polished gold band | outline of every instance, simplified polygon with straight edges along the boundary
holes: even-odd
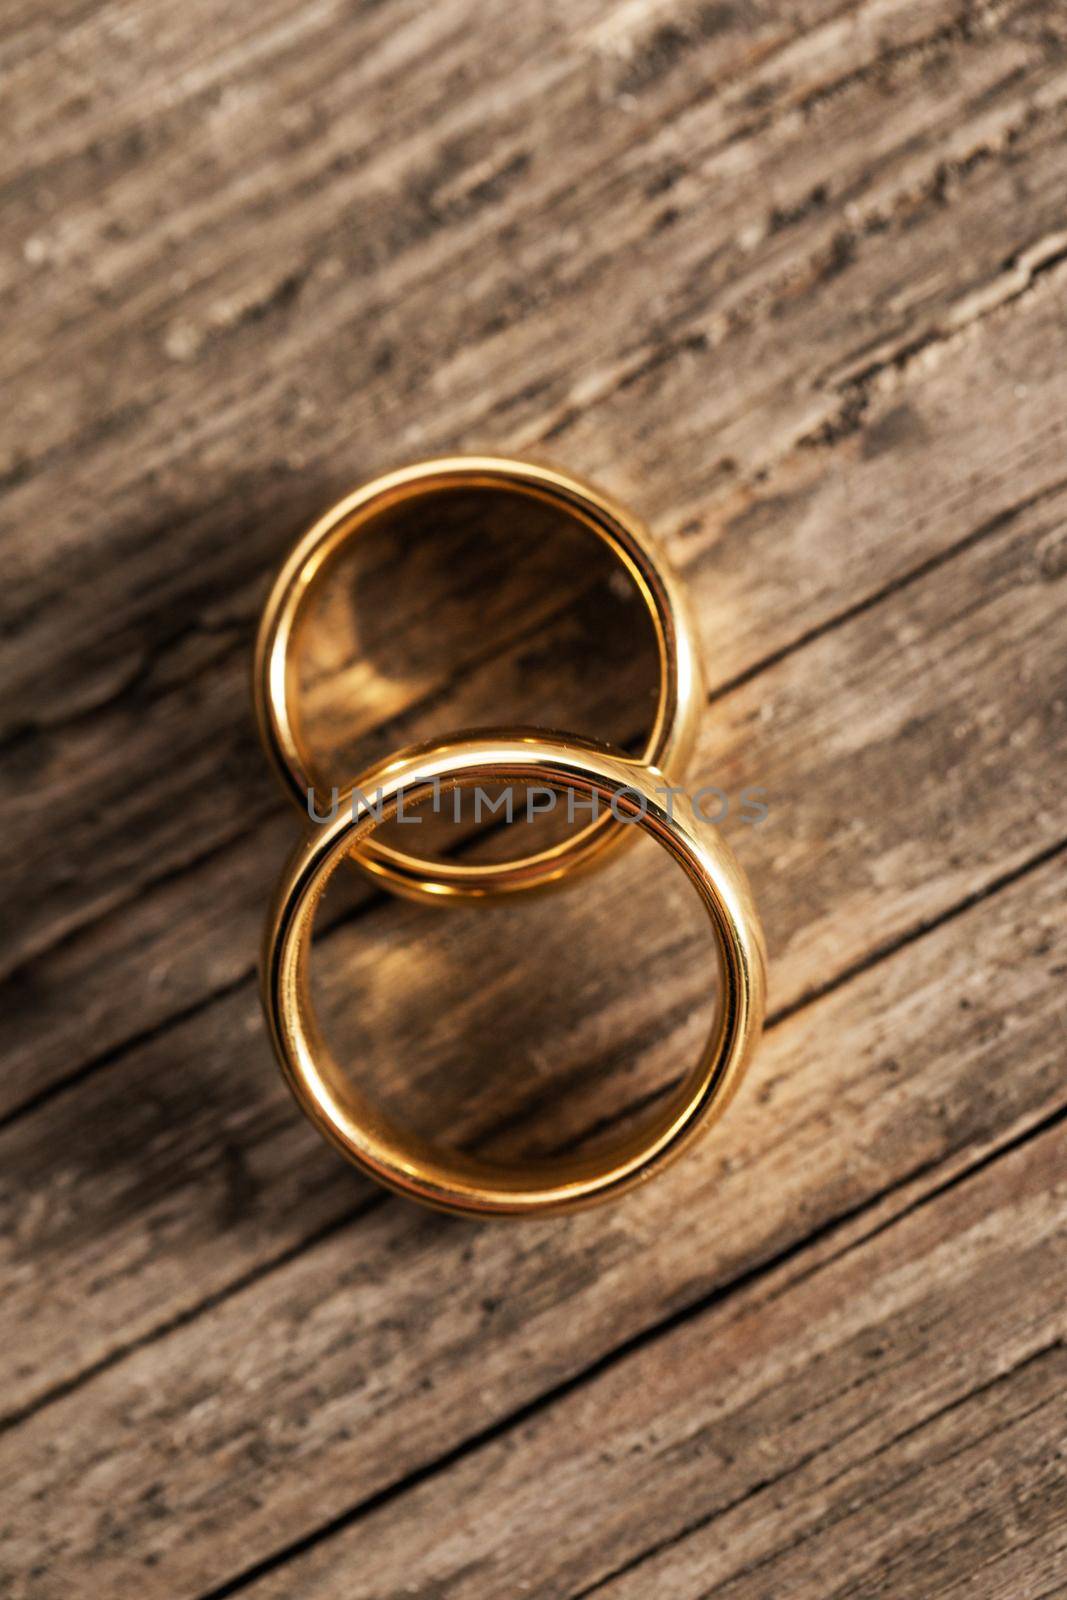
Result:
[[[262,740],[287,791],[304,809],[310,789],[322,786],[299,728],[296,659],[292,646],[308,594],[331,559],[381,517],[401,505],[480,487],[502,490],[550,504],[588,528],[614,552],[630,574],[648,610],[655,634],[659,661],[659,689],[655,718],[640,760],[678,774],[683,771],[693,745],[702,697],[701,672],[684,601],[665,561],[642,523],[599,491],[556,470],[506,458],[460,457],[423,462],[376,479],[337,504],[307,531],[282,568],[267,599],[257,639],[254,669],[254,701]],[[629,830],[605,814],[550,846],[513,860],[485,862],[429,861],[367,836],[352,841],[359,864],[395,891],[417,899],[494,896],[550,884],[594,862],[626,838]]]
[[[293,854],[280,879],[267,926],[263,970],[263,998],[272,1038],[288,1084],[311,1121],[356,1165],[395,1191],[445,1211],[473,1214],[546,1214],[576,1209],[621,1193],[658,1172],[722,1111],[733,1092],[761,1028],[766,986],[760,925],[743,872],[717,830],[671,806],[666,779],[655,768],[586,741],[527,733],[502,733],[413,748],[363,774],[357,787],[376,807],[368,812],[343,801],[334,820],[320,828]],[[639,826],[654,836],[680,864],[703,901],[713,929],[719,958],[721,997],[718,1017],[699,1060],[645,1128],[625,1134],[615,1148],[522,1166],[507,1166],[429,1144],[398,1126],[381,1112],[336,1062],[318,1026],[310,999],[309,966],[315,909],[334,870],[354,850],[365,852],[378,821],[393,816],[400,801],[415,806],[433,794],[483,782],[538,784],[598,797],[612,805],[624,832]]]

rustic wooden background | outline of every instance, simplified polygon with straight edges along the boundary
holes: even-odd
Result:
[[[584,1600],[1042,1600],[1067,1594],[1065,1015],[1067,468],[1067,8],[1056,0],[7,0],[0,28],[4,110],[2,304],[4,1061],[0,1591],[25,1598]],[[269,1058],[253,975],[266,896],[298,827],[256,747],[247,699],[250,641],[270,573],[310,516],[377,469],[454,448],[523,451],[592,477],[638,508],[664,538],[698,609],[711,690],[695,771],[728,789],[766,785],[772,814],[761,829],[726,822],[763,907],[772,957],[769,1031],[743,1093],[705,1148],[617,1207],[551,1223],[478,1226],[430,1216],[369,1188],[297,1115]],[[383,1089],[457,1135],[553,1141],[613,1122],[660,1089],[701,1032],[703,1005],[693,909],[653,856],[640,851],[567,896],[476,917],[402,906],[352,880],[320,943],[323,988]],[[539,718],[624,740],[640,736],[651,689],[642,623],[624,587],[557,528],[523,542],[495,520],[381,534],[324,604],[306,676],[322,732],[364,754],[470,722]]]

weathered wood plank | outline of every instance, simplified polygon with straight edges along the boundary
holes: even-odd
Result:
[[[1038,1598],[1062,1553],[1062,1469],[1056,1458],[1062,1139],[1062,1079],[1063,713],[1056,642],[1065,572],[1062,156],[1067,128],[1067,26],[1056,0],[878,0],[485,8],[461,0],[172,7],[112,0],[99,7],[9,8],[0,42],[17,138],[0,152],[0,190],[17,248],[0,259],[0,368],[19,401],[0,421],[4,504],[4,879],[20,911],[3,970],[14,1039],[0,1105],[42,1100],[0,1134],[6,1272],[0,1338],[17,1353],[1,1452],[11,1592],[202,1595],[380,1495],[381,1506],[252,1592],[399,1592],[398,1550],[422,1592],[675,1593],[961,1594]],[[293,830],[255,754],[243,680],[265,570],[330,494],[400,455],[460,445],[549,451],[649,512],[688,577],[713,674],[698,776],[772,789],[772,823],[734,836],[753,872],[771,931],[777,1018],[748,1091],[707,1153],[615,1212],[540,1229],[472,1229],[417,1215],[367,1189],[299,1122],[268,1061],[249,973],[263,898]],[[538,905],[487,929],[350,894],[353,912],[323,940],[323,986],[344,1036],[370,1035],[365,1070],[427,1122],[554,1142],[655,1092],[702,1030],[696,916],[663,875],[638,856],[573,896],[566,930]],[[356,605],[335,596],[314,697],[360,751],[529,703],[623,738],[647,689],[624,600],[593,569],[535,541],[528,562],[468,532],[431,558],[395,544],[364,564]],[[596,1515],[576,1526],[573,1487],[599,1426],[619,1447],[595,1469]],[[500,1075],[509,1013],[529,1052],[523,1077]],[[731,1411],[708,1350],[750,1386]],[[449,650],[427,650],[426,609],[439,603]],[[623,955],[608,967],[595,951],[606,918]],[[463,1526],[473,1484],[485,1492],[483,1527]],[[402,1084],[394,1058],[423,1048],[425,1064]],[[661,1426],[654,1462],[625,1452]],[[382,671],[398,626],[412,648]],[[736,1446],[708,1478],[723,1426]],[[1026,1149],[956,1181],[1020,1139]]]
[[[943,283],[943,264],[958,243],[962,217],[943,225],[944,126],[976,106],[977,169],[996,168],[1022,138],[1045,139],[1060,126],[1055,57],[1024,34],[1003,29],[1004,59],[981,28],[957,62],[960,46],[940,9],[922,18],[935,44],[919,51],[891,97],[901,121],[885,120],[882,94],[874,93],[886,147],[877,162],[868,136],[871,94],[871,41],[859,30],[833,25],[836,47],[846,52],[842,91],[821,98],[825,85],[809,76],[827,64],[810,43],[795,63],[798,81],[774,68],[788,111],[769,170],[774,194],[801,180],[794,118],[815,117],[827,140],[826,192],[848,201],[857,251],[873,240],[872,257],[889,262],[881,233],[896,230],[897,265],[884,271],[882,285],[859,284],[857,304],[873,309],[842,318],[840,286],[826,285],[822,262],[842,223],[842,209],[828,201],[786,225],[767,215],[764,191],[738,156],[718,101],[704,115],[686,101],[685,143],[692,153],[691,198],[671,228],[652,229],[663,195],[650,197],[645,143],[627,117],[621,123],[633,145],[632,170],[623,163],[623,195],[611,197],[614,214],[635,205],[634,236],[648,237],[639,274],[608,258],[594,288],[616,320],[589,322],[584,296],[565,273],[555,289],[544,283],[545,310],[519,320],[491,365],[478,354],[478,394],[483,404],[535,360],[565,360],[570,385],[576,369],[607,360],[604,379],[590,388],[590,400],[624,380],[631,410],[626,426],[567,449],[575,465],[600,472],[651,510],[685,522],[696,507],[708,514],[708,439],[717,434],[712,488],[722,459],[734,462],[720,489],[748,503],[751,480],[804,435],[834,418],[842,402],[833,387],[813,390],[803,379],[810,345],[839,365],[855,359],[857,347],[910,338],[975,285],[995,280],[1006,256],[1033,243],[1061,221],[1053,179],[1060,161],[1053,139],[1045,163],[1034,162],[1024,211],[1004,211],[1014,192],[1010,164],[981,204],[960,274]],[[397,453],[395,419],[357,414],[391,377],[342,406],[321,404],[304,425],[300,473],[279,476],[262,457],[263,441],[292,437],[289,423],[265,426],[260,406],[265,386],[254,384],[239,403],[220,382],[220,362],[230,372],[238,354],[222,342],[186,373],[198,410],[225,430],[210,448],[223,456],[208,475],[187,432],[173,423],[174,398],[165,384],[143,422],[163,434],[168,451],[180,450],[184,483],[196,472],[197,499],[171,497],[151,529],[143,526],[145,460],[156,449],[141,431],[90,449],[93,490],[79,480],[79,464],[16,485],[7,500],[13,527],[37,527],[46,494],[52,528],[67,504],[77,528],[76,558],[85,568],[67,572],[64,595],[25,597],[31,632],[16,628],[8,672],[20,706],[19,681],[32,682],[31,716],[48,727],[72,711],[119,699],[119,714],[78,729],[69,742],[47,735],[18,751],[12,777],[17,790],[32,776],[35,801],[58,790],[57,830],[64,838],[19,925],[22,954],[130,899],[131,893],[233,837],[259,774],[244,716],[242,651],[265,566],[290,538],[295,524],[334,487],[351,480],[366,463]],[[689,348],[690,387],[668,436],[658,428],[655,449],[648,448],[648,394],[630,381],[650,359],[658,364],[680,336],[683,347],[709,343],[705,358]],[[307,336],[337,345],[339,306],[302,302],[289,318],[298,348],[283,358],[281,339],[271,339],[271,359],[301,374]],[[484,427],[473,432],[422,383],[404,402],[429,411],[436,421],[431,443],[486,442]],[[940,276],[901,319],[900,290],[916,267],[916,221],[930,220],[927,255]],[[565,238],[573,225],[565,207],[579,207],[579,216],[606,202],[595,185],[607,182],[611,144],[589,166],[593,191],[564,189],[557,231]],[[40,329],[36,379],[50,395],[55,366],[76,383],[79,365],[65,348],[57,355],[52,324]],[[13,805],[11,871],[26,858],[38,814]],[[426,297],[426,314],[411,306],[415,326],[430,326],[450,287],[431,271],[419,294]],[[226,803],[206,809],[223,747],[246,782],[227,786]],[[648,323],[648,281],[663,282],[667,297],[646,341],[633,349],[633,327]],[[19,541],[19,568],[31,562],[51,584],[57,550]],[[914,6],[882,9],[877,18],[892,44],[894,16],[906,31],[918,27]],[[546,230],[542,173],[523,197],[541,235]],[[576,413],[573,396],[546,411],[541,397],[542,434]],[[776,583],[776,615],[795,622],[796,592],[783,582]],[[67,772],[80,773],[80,810],[74,816],[62,804]],[[727,348],[735,355],[729,390],[710,382]],[[121,498],[136,497],[141,525],[124,534]],[[774,649],[773,620],[754,612],[755,639]],[[507,422],[489,443],[520,442],[527,424]],[[468,272],[473,220],[467,220],[457,271]],[[108,539],[106,604],[98,592],[102,539]],[[139,329],[137,304],[122,298],[123,327]],[[30,337],[35,324],[15,314],[11,323],[15,339]],[[190,746],[189,694],[197,702],[199,743]],[[814,317],[803,317],[805,287],[821,291]],[[450,333],[464,353],[472,350],[464,319]],[[242,335],[260,349],[265,330],[255,321]],[[353,462],[351,440],[357,421],[365,451]],[[739,86],[730,99],[736,121],[747,104]],[[931,115],[943,120],[919,134],[913,124]],[[809,555],[802,565],[808,594],[814,565]],[[61,615],[67,605],[78,608],[81,623]],[[246,270],[250,244],[246,239],[237,255]],[[157,360],[147,366],[152,383],[160,384]],[[756,160],[755,130],[747,129],[748,149]],[[210,478],[219,487],[215,501],[203,491]],[[123,386],[125,367],[109,379],[112,388]],[[975,71],[989,92],[976,98]],[[195,307],[196,297],[183,290],[182,306]],[[92,319],[93,337],[104,337],[99,320]],[[201,688],[197,667],[213,679]],[[768,394],[774,431],[768,440]],[[497,252],[504,272],[512,256]],[[168,533],[181,520],[181,539]],[[860,104],[867,120],[855,127]],[[158,483],[150,499],[162,502]]]
[[[250,1596],[307,1596],[309,1600],[368,1600],[384,1594],[444,1594],[462,1600],[494,1594],[613,1597],[722,1595],[732,1600],[763,1600],[775,1594],[888,1597],[940,1595],[1030,1534],[1062,1539],[1067,1493],[1063,1396],[1067,1369],[1067,1177],[1062,1125],[825,1263],[798,1257],[782,1272],[649,1344],[493,1443],[249,1588]]]
[[[102,902],[113,914],[20,968],[3,993],[15,1030],[2,1092],[8,1106],[248,972],[271,870],[290,835],[254,744],[247,706],[243,652],[234,649],[191,689],[181,676],[143,711],[136,698],[67,733],[59,743],[9,758],[8,783],[17,785],[12,834],[14,885],[38,870],[31,844],[45,806],[58,805],[57,825],[68,841],[49,864],[38,902],[47,940]],[[988,319],[977,342],[960,335],[940,364],[921,362],[873,387],[866,429],[844,445],[844,454],[800,451],[756,492],[730,496],[715,515],[694,519],[677,546],[702,617],[708,659],[716,682],[750,669],[755,661],[906,572],[909,565],[951,545],[1016,501],[1039,491],[1063,471],[1061,315],[1054,273],[1022,305]],[[532,676],[538,692],[518,676],[527,645],[458,685],[447,704],[390,726],[395,739],[436,731],[466,717],[484,721],[502,698],[526,717],[553,701],[589,728],[614,725],[637,689],[612,661],[603,681],[588,673],[573,687],[575,648],[566,616]],[[535,613],[549,604],[545,573],[533,570],[494,598],[493,580],[507,568],[489,561],[476,596],[502,640],[522,603]],[[1001,392],[980,382],[991,361],[1017,396],[1017,414],[989,450],[1001,413]],[[673,414],[696,402],[704,381],[695,366],[669,400]],[[117,990],[112,977],[119,961],[130,982]],[[893,448],[902,428],[909,433],[908,449]],[[249,807],[262,819],[249,831]],[[172,875],[189,868],[188,884]]]
[[[754,777],[766,783],[775,812],[765,828],[731,830],[758,886],[772,954],[772,1006],[788,1008],[1067,836],[1059,778],[1067,734],[1061,709],[1047,695],[1058,668],[1064,491],[717,703],[694,770],[735,794]],[[17,1290],[3,1304],[11,1338],[26,1346],[16,1379],[26,1398],[174,1315],[347,1213],[363,1192],[295,1116],[271,1062],[252,983],[6,1131],[2,1138],[5,1216]],[[676,898],[664,916],[664,879],[652,846],[575,893],[565,923],[552,902],[499,912],[491,936],[482,917],[385,904],[324,946],[334,990],[350,991],[362,1070],[428,1117],[493,1118],[556,1105],[541,1131],[560,1134],[645,1091],[695,1048],[704,1026],[705,942],[693,904]],[[638,966],[605,973],[596,933],[605,915]],[[40,1304],[57,1296],[80,1310],[77,1324],[60,1318],[26,1344]],[[528,1045],[522,1069],[500,1075],[493,1063],[517,1049],[510,1023],[519,1016]],[[548,1015],[539,998],[546,984],[556,992]],[[536,979],[528,962],[540,948],[544,967]]]
[[[772,1005],[786,1008],[1067,835],[1059,782],[1065,734],[1062,712],[1047,694],[1058,668],[1063,492],[726,697],[709,720],[696,769],[734,794],[754,777],[767,784],[776,813],[764,829],[733,829],[760,892],[772,953]],[[59,1318],[27,1345],[17,1380],[26,1398],[106,1354],[110,1344],[154,1327],[350,1210],[360,1192],[295,1117],[270,1061],[250,982],[231,998],[117,1063],[108,1083],[92,1080],[3,1135],[5,1210],[17,1290],[4,1301],[11,1337],[22,1343],[42,1301],[59,1295],[80,1308],[77,1324]],[[414,1108],[420,1080],[439,1120],[441,1092],[452,1094],[451,1112],[491,1119],[545,1097],[560,1101],[555,1133],[656,1082],[700,1037],[705,961],[692,906],[657,916],[664,880],[641,855],[574,896],[570,920],[588,936],[569,953],[552,904],[504,913],[490,940],[483,921],[388,904],[330,941],[335,985],[351,988],[364,1069],[394,1091],[401,1062]],[[639,927],[644,912],[654,934],[617,940],[639,956],[641,973],[604,975],[595,940],[598,921],[609,914],[615,930]],[[509,1051],[508,1019],[522,1015],[531,1045],[522,1076],[493,1072],[494,1052]],[[482,981],[458,1010],[442,1008],[440,983],[475,969]],[[545,977],[536,983],[522,965],[541,944]],[[543,982],[558,988],[552,1017],[535,1003]],[[26,1187],[39,1198],[27,1213]]]
[[[968,1399],[954,1404],[828,1484],[820,1483],[803,1514],[784,1527],[782,1513],[794,1494],[772,1493],[714,1520],[697,1538],[651,1562],[638,1562],[625,1576],[588,1590],[611,1600],[655,1594],[669,1600],[700,1594],[735,1600],[785,1592],[837,1597],[860,1594],[881,1600],[913,1592],[927,1600],[968,1595],[986,1600],[1049,1600],[1062,1591],[1067,1545],[1067,1476],[1063,1469],[1064,1348],[1059,1343],[1002,1374],[995,1354],[990,1364],[997,1374]],[[983,1354],[989,1361],[988,1324],[984,1320]],[[744,1544],[753,1558],[747,1571],[740,1556]],[[718,1577],[728,1563],[731,1576]],[[794,1487],[810,1494],[807,1482]],[[982,1284],[975,1297],[981,1310]]]
[[[664,1318],[700,1301],[839,1218],[859,1215],[844,1232],[877,1230],[955,1172],[1062,1106],[1063,930],[1063,856],[796,1014],[768,1035],[752,1079],[715,1144],[617,1208],[545,1226],[498,1228],[452,1224],[387,1200],[352,1228],[326,1239],[8,1432],[2,1450],[7,1528],[20,1542],[16,1568],[48,1566],[36,1594],[59,1593],[89,1561],[111,1593],[196,1594],[444,1453]],[[167,1274],[172,1283],[194,1267],[204,1289],[208,1254],[189,1237],[190,1228],[211,1229],[218,1160],[207,1154],[182,1196],[157,1213],[137,1256],[112,1230],[108,1249],[91,1265],[132,1320],[178,1229],[186,1231]],[[311,1209],[315,1197],[296,1193],[291,1154],[275,1137],[257,1169],[266,1195]],[[269,1227],[255,1207],[227,1244]],[[91,1255],[103,1235],[96,1221],[79,1247]],[[43,1523],[30,1509],[41,1501],[63,1510]],[[127,1193],[116,1204],[126,1223],[138,1201]]]

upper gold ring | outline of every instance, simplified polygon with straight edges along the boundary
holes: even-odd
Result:
[[[439,1209],[466,1214],[543,1214],[573,1210],[617,1195],[655,1174],[722,1111],[736,1087],[761,1029],[765,991],[765,961],[759,920],[742,869],[714,826],[675,814],[662,773],[583,740],[506,732],[409,750],[365,773],[358,783],[371,808],[352,804],[352,790],[331,822],[314,830],[284,868],[267,923],[262,976],[264,1007],[275,1048],[288,1083],[307,1116],[350,1160],[388,1187]],[[504,1165],[433,1145],[398,1126],[341,1070],[322,1035],[310,1000],[310,957],[315,909],[333,872],[353,848],[364,849],[374,827],[404,803],[417,804],[433,794],[482,781],[539,783],[607,800],[613,811],[650,832],[680,864],[702,899],[714,932],[720,976],[720,1011],[700,1058],[646,1126],[621,1136],[614,1148],[534,1164]]]
[[[681,773],[693,747],[702,697],[702,674],[685,603],[665,560],[641,522],[601,492],[554,469],[505,458],[457,457],[427,461],[377,478],[338,503],[307,531],[282,567],[268,597],[256,641],[253,689],[257,721],[263,743],[286,789],[303,809],[318,777],[297,717],[298,670],[291,644],[307,595],[331,558],[384,514],[401,505],[474,488],[505,490],[552,505],[592,531],[615,553],[634,581],[652,620],[660,666],[655,718],[639,761]],[[429,860],[367,837],[354,853],[360,865],[395,891],[416,899],[492,896],[551,884],[592,862],[626,838],[626,827],[605,814],[555,844],[512,860],[475,863]]]

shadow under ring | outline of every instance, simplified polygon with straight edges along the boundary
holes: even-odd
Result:
[[[531,1215],[570,1211],[617,1196],[660,1171],[722,1112],[736,1088],[761,1030],[765,998],[765,958],[760,925],[744,872],[713,825],[678,815],[661,772],[592,743],[564,736],[506,732],[412,748],[364,773],[333,819],[299,847],[283,870],[269,915],[264,948],[262,995],[272,1040],[286,1080],[305,1114],[350,1161],[387,1187],[440,1210],[471,1215]],[[720,1011],[699,1059],[645,1126],[628,1132],[613,1147],[522,1164],[485,1160],[425,1141],[388,1116],[342,1071],[323,1037],[310,1000],[310,958],[315,910],[335,869],[403,802],[415,804],[432,794],[486,781],[537,784],[596,797],[612,806],[620,829],[637,826],[652,834],[680,865],[705,906],[715,937],[721,983]],[[351,801],[355,791],[369,798],[373,811]]]
[[[638,519],[598,490],[552,468],[503,457],[448,457],[422,462],[373,480],[333,507],[301,539],[278,574],[264,608],[257,637],[253,674],[253,698],[261,739],[283,786],[303,811],[320,778],[300,730],[295,639],[306,602],[328,563],[351,541],[396,508],[478,488],[507,492],[549,505],[591,531],[614,553],[630,576],[652,621],[658,661],[658,690],[655,716],[640,761],[683,773],[694,744],[703,696],[703,681],[691,622],[679,587],[650,533]],[[626,840],[627,829],[605,814],[550,846],[509,861],[471,862],[424,859],[370,837],[352,848],[357,863],[386,887],[412,899],[492,897],[548,886],[595,863]]]

